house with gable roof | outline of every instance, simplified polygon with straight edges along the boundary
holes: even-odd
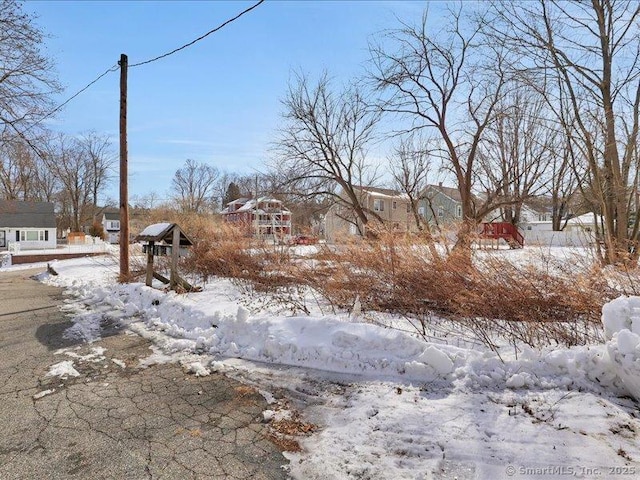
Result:
[[[56,248],[57,244],[56,237],[57,228],[53,202],[35,202],[8,200],[0,200],[0,251],[12,250],[27,250]]]
[[[273,198],[265,197],[257,198],[240,198],[228,203],[226,207],[221,211],[223,221],[237,226],[251,236],[258,238],[279,241],[287,240],[291,233],[291,213],[288,209],[284,207],[281,201]]]
[[[366,216],[369,221],[379,220],[390,229],[399,232],[416,231],[415,223],[408,197],[401,192],[391,189],[367,186],[358,186],[354,189],[360,197],[360,203],[365,211],[370,213]],[[346,203],[339,202],[331,206],[325,217],[324,226],[324,232],[326,240],[332,242],[347,235],[360,235],[364,230],[362,223],[357,217],[350,206]]]
[[[103,227],[105,234],[105,240],[111,244],[115,244],[119,243],[120,239],[120,214],[119,210],[108,210],[103,212],[100,221]]]
[[[441,225],[450,223],[462,220],[462,204],[460,194],[457,188],[447,187],[440,183],[437,185],[428,185],[422,193],[418,209],[419,214],[429,223]]]

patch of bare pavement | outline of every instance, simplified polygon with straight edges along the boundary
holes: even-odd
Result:
[[[187,375],[177,364],[163,364],[140,368],[139,360],[150,355],[149,342],[137,336],[117,331],[95,343],[73,345],[63,338],[63,333],[71,324],[59,308],[63,300],[60,289],[42,284],[29,277],[40,271],[0,272],[0,452],[0,479],[149,479],[208,479],[284,479],[286,461],[279,447],[269,439],[270,434],[261,418],[267,403],[256,390],[219,374],[202,377]],[[47,376],[51,366],[69,360],[79,375],[66,378]]]

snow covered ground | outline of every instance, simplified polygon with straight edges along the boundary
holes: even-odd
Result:
[[[298,479],[445,479],[556,478],[640,478],[640,409],[640,298],[621,298],[604,308],[607,344],[540,350],[524,349],[517,355],[497,355],[477,345],[442,341],[425,342],[399,330],[358,322],[357,314],[330,315],[284,316],[256,297],[248,296],[228,280],[216,279],[206,285],[203,292],[178,295],[149,288],[140,283],[124,285],[117,284],[117,258],[93,257],[53,263],[58,276],[43,275],[42,280],[64,287],[74,300],[64,308],[75,314],[74,324],[65,334],[89,341],[99,338],[101,320],[119,320],[130,329],[153,340],[158,349],[145,362],[180,361],[201,376],[216,369],[258,385],[268,400],[277,388],[289,391],[305,421],[318,425],[316,433],[299,439],[304,451],[289,454],[291,475]],[[73,360],[65,361],[51,369],[72,375]],[[273,418],[273,412],[265,412],[265,418]]]

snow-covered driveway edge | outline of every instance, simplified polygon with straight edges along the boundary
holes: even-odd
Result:
[[[170,338],[162,346],[170,352],[186,350],[208,354],[215,358],[235,358],[342,373],[361,375],[365,378],[391,379],[422,384],[438,379],[450,382],[460,389],[507,388],[577,389],[597,392],[609,390],[617,394],[632,393],[618,376],[619,368],[610,358],[611,345],[584,346],[567,349],[547,349],[540,351],[524,347],[519,359],[502,360],[490,351],[478,351],[422,341],[405,332],[370,324],[353,322],[334,316],[254,316],[237,302],[217,301],[209,287],[200,293],[180,295],[147,287],[141,283],[119,284],[107,275],[101,275],[94,264],[89,272],[80,260],[57,262],[58,276],[44,275],[42,280],[62,287],[81,304],[73,329],[88,338],[96,334],[98,323],[106,317],[125,323],[142,322],[148,329],[160,331]],[[609,318],[620,316],[616,310]],[[223,284],[227,290],[233,288],[230,284]],[[615,324],[614,320],[607,320],[607,325]]]

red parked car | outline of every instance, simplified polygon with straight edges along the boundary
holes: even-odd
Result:
[[[291,244],[296,245],[313,245],[318,243],[318,238],[314,236],[304,235],[297,235],[291,239]]]

